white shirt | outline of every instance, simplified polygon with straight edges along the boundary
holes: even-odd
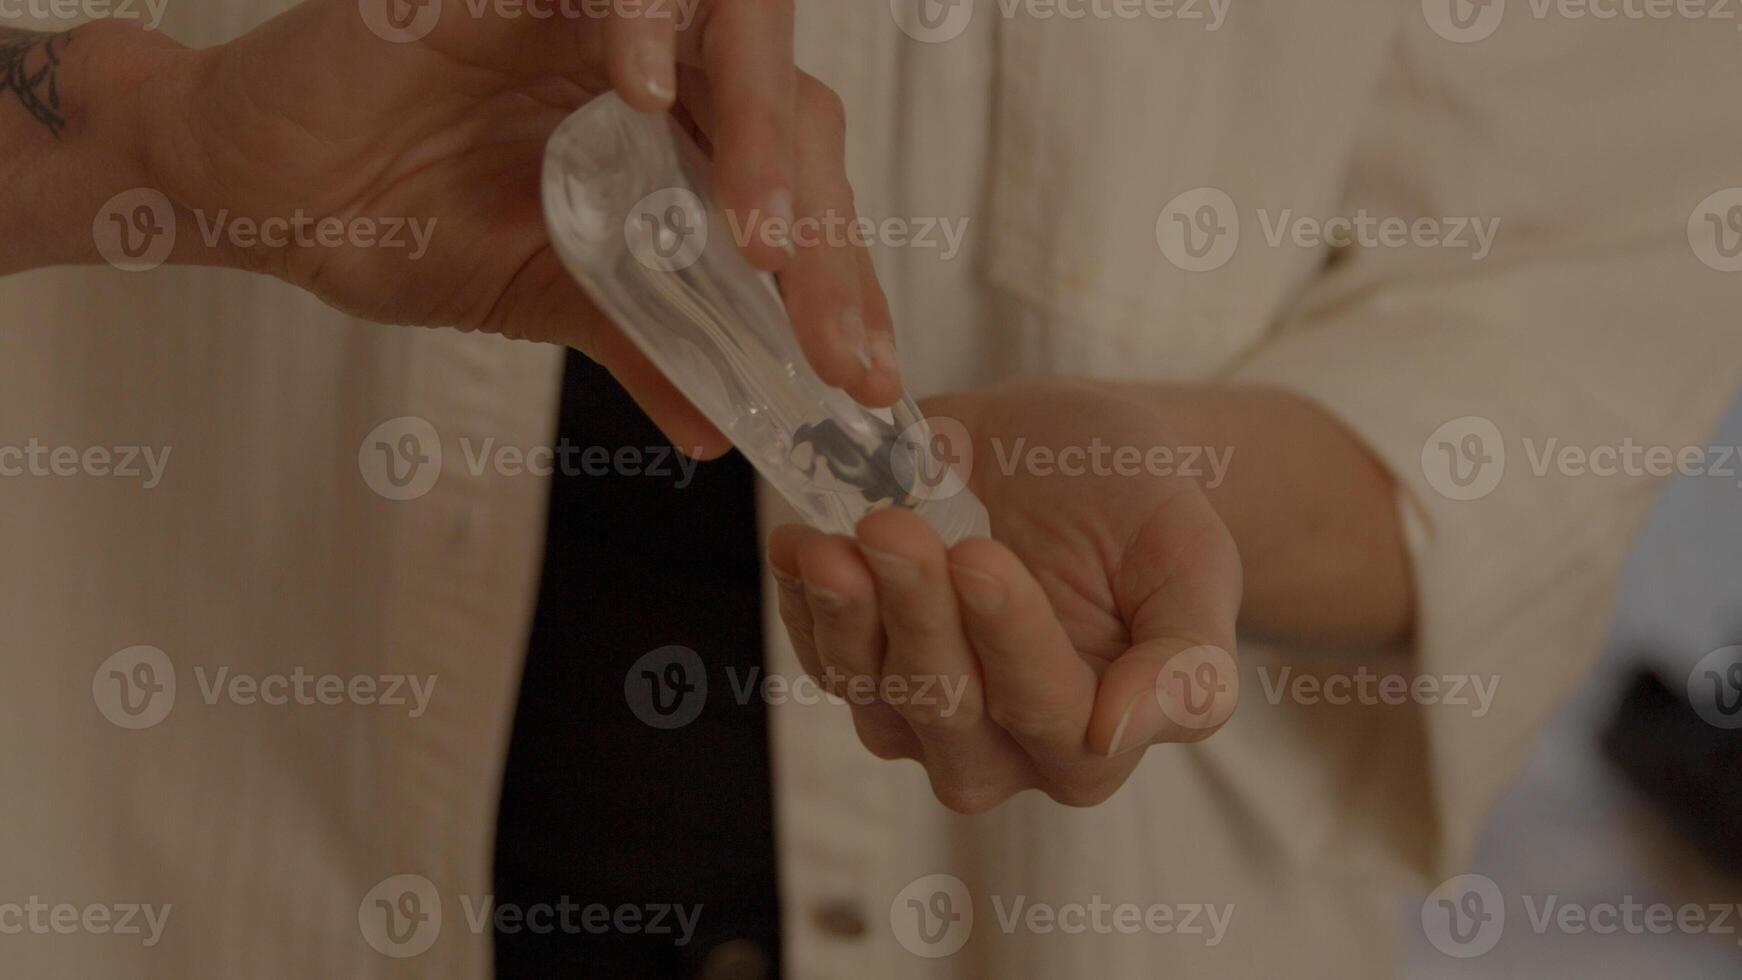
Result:
[[[1387,976],[1395,974],[1397,892],[1426,890],[1461,868],[1486,809],[1599,647],[1620,559],[1657,482],[1534,470],[1534,447],[1698,446],[1738,383],[1737,278],[1695,245],[1703,201],[1742,182],[1733,31],[1712,22],[1539,18],[1517,4],[1489,38],[1461,44],[1436,32],[1418,4],[1377,0],[1233,4],[1220,21],[1006,18],[984,0],[954,40],[924,44],[903,33],[883,2],[811,0],[800,10],[800,60],[847,99],[850,168],[866,215],[968,221],[965,253],[883,248],[877,258],[898,319],[907,374],[920,394],[1039,371],[1158,381],[1220,380],[1290,386],[1333,411],[1393,470],[1414,553],[1419,625],[1409,675],[1497,683],[1486,712],[1453,703],[1333,706],[1265,696],[1283,669],[1348,677],[1386,662],[1242,646],[1244,703],[1231,724],[1203,746],[1153,749],[1125,788],[1102,808],[1071,811],[1030,793],[974,820],[943,811],[916,766],[871,759],[839,705],[778,705],[774,724],[789,975],[797,978]],[[204,269],[129,275],[103,268],[41,272],[0,281],[0,447],[153,449],[162,479],[55,475],[53,466],[0,477],[3,766],[4,902],[171,906],[159,936],[21,931],[0,941],[21,975],[480,976],[489,972],[489,934],[466,914],[488,898],[495,803],[542,543],[542,480],[469,465],[466,446],[550,444],[560,352],[494,338],[358,324],[275,281]],[[1292,243],[1295,217],[1500,219],[1483,259],[1469,247],[1327,249]],[[407,416],[427,421],[443,457],[432,487],[409,501],[382,496],[377,450],[419,430],[376,427]],[[1496,486],[1477,500],[1434,459],[1473,430],[1441,426],[1469,416],[1492,422],[1507,462]],[[265,17],[261,3],[171,9],[165,28],[189,43],[217,43]],[[403,705],[297,703],[327,678],[404,678]],[[1222,264],[1157,241],[1179,214],[1202,236],[1237,219],[1240,243]],[[164,681],[172,666],[176,693],[156,725],[124,728],[167,700],[115,679]],[[387,935],[375,898],[441,918]],[[799,674],[770,609],[770,671]],[[909,901],[973,918],[927,933]],[[1025,917],[1036,904],[1065,916],[1056,929]]]

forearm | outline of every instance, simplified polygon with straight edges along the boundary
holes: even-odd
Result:
[[[97,263],[105,258],[97,243],[106,218],[116,234],[115,218],[101,213],[116,194],[137,188],[155,188],[160,181],[152,165],[154,130],[173,114],[168,82],[186,49],[162,35],[118,22],[96,22],[55,34],[0,28],[0,148],[0,220],[8,233],[0,237],[0,275],[52,265]],[[177,259],[198,261],[179,240]]]
[[[1225,454],[1226,468],[1221,480],[1203,480],[1210,499],[1233,534],[1241,556],[1245,581],[1240,627],[1256,635],[1309,644],[1377,646],[1405,640],[1414,622],[1414,595],[1409,558],[1402,538],[1394,479],[1356,435],[1309,400],[1279,389],[1225,386],[1132,386],[1129,391],[1157,409],[1180,442]]]

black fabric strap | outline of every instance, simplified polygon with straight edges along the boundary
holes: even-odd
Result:
[[[761,974],[744,963],[764,959],[769,977],[778,976],[779,925],[766,705],[757,697],[741,703],[733,686],[761,669],[760,578],[751,468],[736,456],[697,467],[688,486],[674,459],[659,452],[669,445],[600,367],[571,352],[566,365],[558,443],[570,465],[553,478],[542,579],[508,757],[496,839],[495,888],[498,905],[524,910],[569,905],[640,906],[701,906],[699,926],[687,945],[671,934],[587,930],[579,912],[571,912],[572,931],[496,930],[496,965],[501,977],[689,978],[713,973],[724,958],[733,977]],[[668,674],[632,678],[645,694],[626,693],[625,678],[644,653],[673,644],[695,652],[708,681],[699,716],[674,729],[644,723],[648,696]],[[660,708],[670,709],[698,693],[664,688]]]

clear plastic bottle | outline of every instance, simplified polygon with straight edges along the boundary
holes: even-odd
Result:
[[[809,524],[824,530],[850,534],[864,513],[890,506],[911,508],[931,523],[946,543],[990,535],[986,510],[963,482],[910,396],[889,410],[869,410],[819,379],[804,358],[772,278],[749,265],[731,236],[731,225],[710,198],[707,159],[672,117],[633,110],[612,93],[593,100],[562,123],[548,142],[543,171],[543,205],[553,244],[566,266],[595,302],[798,510]]]

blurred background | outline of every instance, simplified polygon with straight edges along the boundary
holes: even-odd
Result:
[[[1650,976],[1692,980],[1742,977],[1742,923],[1730,922],[1731,934],[1608,935],[1532,929],[1522,896],[1589,905],[1624,902],[1707,905],[1742,902],[1742,880],[1720,871],[1710,854],[1674,831],[1663,809],[1647,798],[1605,756],[1602,739],[1642,667],[1655,668],[1676,698],[1685,697],[1686,681],[1697,663],[1715,650],[1742,642],[1742,489],[1736,477],[1681,479],[1669,486],[1628,562],[1613,629],[1601,662],[1580,694],[1566,705],[1542,738],[1529,764],[1493,812],[1470,870],[1495,879],[1506,898],[1506,929],[1495,949],[1465,961],[1442,955],[1423,935],[1417,901],[1402,910],[1411,942],[1408,976],[1416,980],[1540,978],[1544,977],[1627,978]],[[1742,446],[1742,405],[1739,399],[1710,445]],[[1742,732],[1721,732],[1697,721],[1687,729],[1731,747]],[[1730,777],[1742,782],[1742,768],[1729,768]]]

